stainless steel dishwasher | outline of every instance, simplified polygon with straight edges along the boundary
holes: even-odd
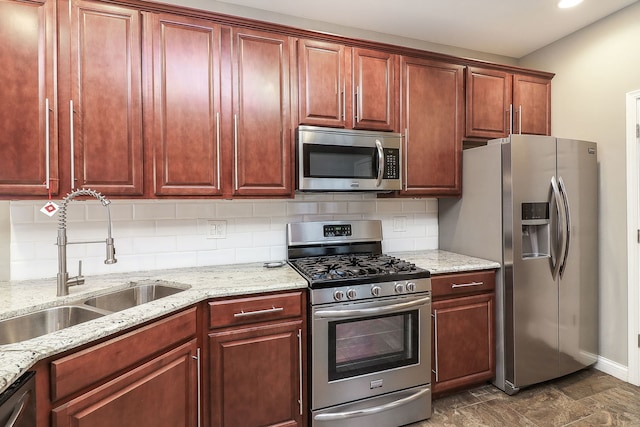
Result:
[[[0,426],[5,427],[32,427],[36,425],[36,409],[35,386],[35,372],[27,372],[17,380],[6,390],[0,396]]]

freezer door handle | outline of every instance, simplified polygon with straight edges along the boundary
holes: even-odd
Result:
[[[559,238],[559,247],[556,245],[555,257],[552,252],[551,262],[552,276],[555,281],[557,279],[561,266],[560,259],[565,252],[566,244],[566,236],[564,223],[565,221],[565,206],[561,196],[558,184],[555,176],[552,176],[551,181],[551,189],[555,202],[558,221],[559,228],[558,226],[559,233],[552,233]],[[558,244],[557,240],[555,243]]]
[[[571,219],[570,206],[568,196],[564,182],[561,176],[560,178],[559,176],[558,181],[559,190],[563,200],[563,205],[565,213],[565,226],[563,232],[565,236],[565,241],[566,241],[563,255],[562,260],[559,271],[560,277],[562,277],[565,269],[570,247],[571,239]]]

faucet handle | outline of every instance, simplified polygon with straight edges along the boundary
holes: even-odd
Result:
[[[115,257],[115,251],[114,242],[113,238],[107,238],[106,243],[106,258],[104,262],[106,264],[112,264],[117,263],[117,259]]]
[[[85,283],[85,279],[82,275],[82,260],[79,260],[78,267],[78,275],[74,277],[68,279],[68,286],[70,286],[81,285]]]

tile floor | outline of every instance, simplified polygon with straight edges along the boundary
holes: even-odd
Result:
[[[559,379],[527,388],[511,397],[491,385],[486,385],[464,392],[434,400],[432,418],[426,421],[409,425],[409,427],[450,426],[530,426],[534,427],[561,426],[583,427],[590,426],[640,426],[640,388],[624,382],[594,369],[588,369]]]

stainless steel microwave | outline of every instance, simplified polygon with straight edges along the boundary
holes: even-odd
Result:
[[[402,150],[402,135],[397,133],[339,129],[309,126],[299,126],[296,135],[297,152],[296,153],[297,183],[296,187],[298,191],[373,191],[384,192],[401,190]]]

